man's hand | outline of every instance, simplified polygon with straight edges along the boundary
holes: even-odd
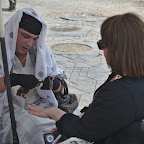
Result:
[[[43,83],[43,87],[42,85],[41,90],[52,90],[53,88],[53,78],[49,76],[45,78]]]
[[[41,90],[50,90],[57,91],[55,90],[59,89],[60,85],[60,82],[58,78],[54,78],[54,79],[51,77],[49,76],[45,78],[43,83],[43,87],[42,85]]]
[[[38,85],[38,79],[33,75],[22,74],[18,74],[12,73],[11,75],[10,73],[10,78],[11,86],[14,86],[19,85],[23,87],[24,89],[28,90],[33,88],[36,87],[37,83]]]

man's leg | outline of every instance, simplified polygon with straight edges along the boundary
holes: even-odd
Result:
[[[9,0],[9,6],[10,4],[9,9],[11,11],[12,11],[16,9],[16,0]]]
[[[49,133],[55,126],[55,121],[47,118],[41,118],[36,116],[30,115],[32,114],[27,113],[27,111],[18,106],[14,105],[15,116],[17,129],[17,133],[19,138],[19,144],[45,144],[44,139],[43,133],[44,134]],[[0,135],[2,144],[11,144],[13,143],[12,140],[11,121],[10,123],[9,111],[5,113],[4,113],[2,117],[2,129],[0,129]]]

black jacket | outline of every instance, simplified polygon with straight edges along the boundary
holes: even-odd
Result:
[[[126,77],[122,77],[121,79],[118,79],[112,82],[107,81],[95,92],[93,101],[92,102],[89,106],[88,108],[84,108],[82,111],[86,112],[85,113],[82,118],[79,118],[79,117],[72,114],[68,113],[62,116],[60,120],[56,123],[58,130],[60,133],[68,138],[71,137],[76,137],[92,142],[94,142],[105,139],[105,138],[110,136],[117,132],[131,123],[136,120],[140,119],[144,117],[144,77],[138,79],[134,79]]]

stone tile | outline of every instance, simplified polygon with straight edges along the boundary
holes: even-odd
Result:
[[[101,69],[97,67],[95,68],[89,68],[89,71],[87,77],[91,78],[95,80],[106,80],[109,74],[107,73],[106,72],[104,69]]]
[[[95,90],[96,81],[90,78],[86,77],[80,77],[76,76],[78,77],[74,76],[76,77],[72,77],[68,80],[74,84],[75,84],[74,88],[75,87],[82,91],[86,92],[90,92]]]
[[[81,97],[79,104],[80,107],[89,106],[89,105],[92,101],[93,97],[94,96],[88,93],[84,93],[86,94],[82,94]]]

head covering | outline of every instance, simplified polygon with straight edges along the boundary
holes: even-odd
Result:
[[[41,31],[42,27],[42,23],[35,18],[30,15],[29,15],[25,13],[23,13],[23,15],[19,24],[19,28],[21,28],[32,34],[37,35],[39,35]]]

